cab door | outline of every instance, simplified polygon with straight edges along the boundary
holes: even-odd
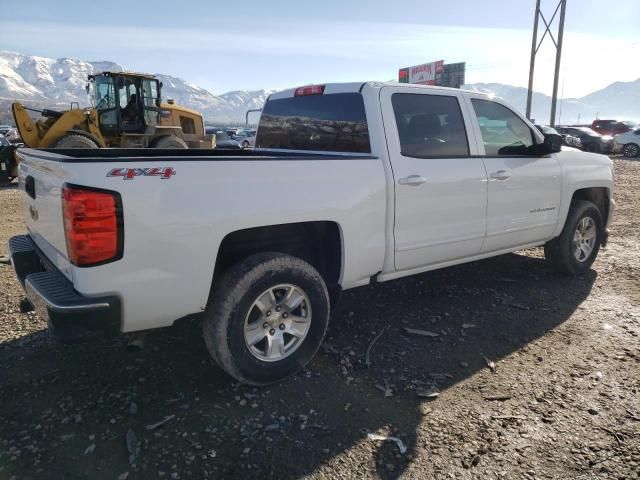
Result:
[[[144,114],[144,120],[145,126],[157,126],[159,122],[159,118],[161,110],[160,107],[159,90],[159,84],[158,80],[146,78],[142,80],[142,91]]]
[[[488,177],[487,233],[482,252],[490,252],[515,248],[545,241],[552,237],[558,220],[561,191],[561,169],[556,154],[537,156],[527,152],[527,148],[540,141],[530,125],[525,120],[504,104],[487,98],[468,94],[467,99],[469,110],[478,120],[472,124],[478,129],[476,134]]]
[[[381,88],[381,104],[390,160],[393,172],[395,193],[395,270],[406,270],[423,267],[472,256],[480,252],[486,229],[487,179],[482,159],[471,155],[476,153],[474,133],[469,124],[467,108],[460,92],[408,86],[404,87],[388,86]]]

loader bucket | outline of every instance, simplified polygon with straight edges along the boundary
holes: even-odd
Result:
[[[21,137],[24,144],[28,147],[35,148],[39,147],[41,139],[38,134],[38,129],[28,113],[22,104],[16,102],[12,104],[12,111],[16,127]]]

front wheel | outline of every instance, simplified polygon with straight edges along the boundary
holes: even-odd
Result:
[[[623,153],[625,157],[629,158],[633,158],[638,156],[640,152],[640,148],[638,145],[631,143],[624,145],[623,149]]]
[[[599,251],[603,236],[603,223],[602,216],[596,205],[589,201],[581,200],[573,200],[563,230],[559,236],[545,244],[544,249],[546,258],[557,271],[571,275],[576,275],[586,272],[594,262]]]
[[[151,148],[162,149],[188,149],[188,146],[184,140],[174,135],[166,135],[168,136],[163,136],[155,140]]]
[[[52,145],[52,148],[61,149],[89,149],[100,148],[96,141],[89,137],[84,135],[78,134],[69,133],[62,136]]]
[[[263,385],[275,382],[293,374],[305,366],[315,355],[324,337],[328,324],[330,312],[329,295],[324,281],[315,268],[302,259],[281,253],[260,253],[249,257],[234,266],[214,284],[213,293],[206,310],[203,326],[203,336],[210,354],[226,372],[241,382],[256,385]]]

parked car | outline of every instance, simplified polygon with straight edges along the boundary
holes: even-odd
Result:
[[[611,152],[613,145],[613,137],[602,135],[590,128],[586,127],[581,127],[568,126],[564,127],[556,127],[556,130],[562,134],[567,134],[579,138],[583,146],[583,149],[590,152],[601,153],[607,154]]]
[[[71,342],[104,332],[131,332],[172,325],[178,319],[199,317],[206,346],[219,365],[234,378],[250,384],[268,384],[292,374],[305,366],[319,349],[340,291],[541,245],[549,265],[572,276],[589,270],[606,238],[614,210],[612,161],[606,156],[569,149],[562,151],[558,139],[545,139],[524,116],[502,101],[478,92],[415,85],[372,82],[306,86],[272,94],[264,106],[254,150],[249,158],[244,151],[188,150],[119,152],[113,149],[77,150],[20,149],[20,183],[28,234],[12,237],[9,247],[12,263],[28,297],[55,337]]]
[[[607,120],[597,119],[592,122],[591,128],[595,131],[603,135],[615,136],[615,135],[627,132],[638,127],[638,125],[634,122],[629,121]]]
[[[17,129],[12,127],[2,133],[7,140],[11,143],[14,144],[18,144],[22,143],[22,139]]]
[[[219,131],[216,135],[216,149],[232,149],[237,150],[242,148],[239,142],[235,138],[228,135],[226,131]]]
[[[234,140],[240,144],[242,148],[247,148],[254,147],[255,145],[256,131],[254,130],[250,131],[243,132],[235,137],[234,136]]]
[[[14,157],[14,152],[16,147],[7,140],[4,135],[0,134],[0,186],[4,186],[10,183],[16,175],[16,169]]]
[[[535,124],[536,128],[547,138],[556,136],[565,145],[571,147],[578,148],[582,149],[582,144],[579,138],[566,134],[561,134],[555,129],[549,126]]]
[[[9,125],[0,125],[0,135],[4,135],[3,136],[10,130],[15,128]]]
[[[636,128],[638,129],[614,136],[613,152],[616,153],[622,152],[625,157],[632,158],[640,155],[640,128]]]

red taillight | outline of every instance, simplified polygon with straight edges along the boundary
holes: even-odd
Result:
[[[321,95],[323,94],[325,89],[325,85],[312,85],[300,87],[295,90],[294,96]]]
[[[70,262],[77,266],[87,266],[106,263],[110,261],[116,260],[122,256],[123,237],[122,211],[119,193],[66,185],[62,188],[62,204],[65,234],[68,255]]]

